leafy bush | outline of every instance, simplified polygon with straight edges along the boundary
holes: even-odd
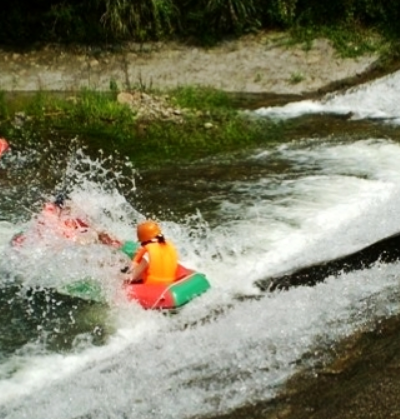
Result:
[[[185,16],[184,27],[187,32],[197,34],[208,34],[214,36],[219,36],[222,34],[241,34],[249,30],[258,29],[261,25],[260,15],[262,10],[261,5],[263,3],[258,0],[188,0],[184,1],[180,1],[179,5],[182,11],[182,16]]]
[[[271,0],[265,4],[264,9],[264,17],[265,15],[264,24],[269,25],[275,26],[276,25],[283,27],[288,27],[293,24],[297,16],[297,6],[298,0]]]
[[[84,1],[69,0],[15,0],[11,2],[5,2],[0,9],[0,43],[27,45],[37,41],[77,42],[86,43],[132,40],[140,42],[174,36],[189,37],[201,42],[214,43],[226,36],[235,36],[262,28],[266,29],[278,27],[291,28],[298,25],[312,29],[323,26],[331,27],[337,25],[351,27],[364,26],[377,28],[388,36],[398,38],[400,34],[400,0],[337,0],[333,1],[311,0],[91,0]]]
[[[135,39],[143,41],[150,38],[157,38],[165,34],[169,34],[173,32],[173,28],[177,15],[177,10],[172,0],[139,0],[135,1],[127,0],[104,0],[105,10],[101,17],[101,21],[110,31],[116,37],[120,37],[133,36]]]

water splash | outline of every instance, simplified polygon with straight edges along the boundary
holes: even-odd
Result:
[[[260,108],[254,114],[272,118],[283,119],[297,118],[304,115],[315,114],[328,114],[347,115],[352,119],[369,119],[383,121],[398,125],[400,122],[400,115],[398,105],[398,99],[400,92],[400,71],[384,77],[371,83],[356,87],[344,92],[329,94],[321,100],[308,100],[290,103],[284,106]]]
[[[205,272],[212,282],[212,290],[183,309],[177,316],[167,317],[159,313],[142,311],[137,305],[115,300],[110,308],[102,307],[111,329],[100,346],[94,345],[91,331],[81,331],[74,336],[75,343],[67,349],[56,351],[48,345],[46,334],[40,334],[40,339],[29,341],[0,364],[0,416],[10,419],[30,414],[32,418],[56,417],[68,419],[79,416],[117,418],[183,418],[228,411],[245,403],[252,403],[272,397],[283,383],[297,370],[313,367],[315,349],[328,345],[360,328],[369,328],[376,318],[389,316],[400,311],[398,300],[392,298],[399,284],[398,265],[376,265],[373,269],[331,278],[314,288],[300,288],[252,300],[237,301],[236,296],[254,294],[253,280],[287,269],[299,267],[369,243],[399,229],[400,190],[398,186],[400,146],[387,140],[368,140],[352,143],[331,143],[324,141],[262,150],[247,157],[249,161],[267,165],[283,162],[288,171],[225,181],[226,193],[215,199],[220,222],[213,228],[198,210],[179,221],[161,220],[165,234],[178,245],[184,262]],[[107,164],[84,155],[68,163],[71,198],[100,225],[125,238],[130,238],[135,222],[143,216],[138,210],[134,191],[127,199],[118,183],[108,183],[109,172],[103,168]],[[31,285],[45,283],[51,286],[82,275],[95,275],[112,284],[119,263],[111,249],[90,246],[79,250],[67,243],[52,242],[50,249],[39,246],[24,253],[20,265],[11,258],[0,266],[2,270],[8,268]],[[13,224],[6,223],[4,237],[13,229]],[[83,320],[74,312],[71,320],[82,324]],[[95,321],[90,324],[93,329],[99,324]],[[58,177],[55,186],[63,184]]]

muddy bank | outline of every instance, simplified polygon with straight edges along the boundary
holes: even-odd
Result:
[[[101,90],[109,90],[110,81],[115,81],[121,89],[147,88],[166,89],[184,85],[210,86],[229,92],[237,92],[253,95],[253,99],[272,102],[282,96],[287,100],[297,99],[302,96],[335,89],[343,85],[354,84],[377,67],[378,55],[365,55],[355,59],[339,57],[328,40],[323,39],[315,40],[308,51],[302,45],[288,46],[288,36],[284,33],[268,33],[248,36],[237,40],[227,41],[213,48],[206,49],[174,43],[128,44],[117,47],[101,47],[69,48],[53,45],[30,51],[17,51],[0,50],[0,89],[8,92],[15,91],[34,91],[38,90],[71,91],[86,87]]]

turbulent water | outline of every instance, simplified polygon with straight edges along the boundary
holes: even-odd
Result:
[[[126,163],[91,157],[73,147],[60,155],[33,145],[30,149],[19,150],[17,145],[0,162],[0,244],[2,255],[0,263],[0,417],[20,419],[125,418],[134,419],[209,417],[273,398],[292,375],[323,361],[320,354],[334,343],[372,324],[376,319],[400,313],[400,264],[375,264],[372,268],[332,277],[314,287],[297,287],[284,292],[261,294],[254,282],[356,251],[380,239],[400,231],[400,145],[394,138],[380,137],[353,138],[350,128],[347,135],[303,139],[293,143],[289,137],[281,145],[185,166],[170,173],[137,173]],[[163,203],[163,211],[155,210],[167,237],[177,244],[183,264],[204,272],[211,282],[211,290],[173,315],[143,310],[135,304],[128,304],[118,292],[119,270],[126,260],[116,252],[102,245],[78,246],[57,240],[16,249],[8,245],[13,235],[28,228],[41,203],[67,185],[71,197],[98,225],[123,239],[133,238],[135,222],[152,214],[148,202]],[[295,118],[310,114],[348,114],[357,119],[370,119],[379,125],[400,123],[400,114],[396,101],[400,87],[400,72],[369,84],[313,102],[309,101],[255,111],[256,117]],[[46,291],[87,275],[100,280],[107,291],[109,305],[89,304],[60,298]],[[258,295],[256,299],[237,298]]]

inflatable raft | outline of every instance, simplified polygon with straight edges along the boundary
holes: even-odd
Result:
[[[177,270],[174,282],[166,285],[162,284],[149,284],[133,283],[121,285],[123,293],[129,301],[135,302],[139,304],[145,309],[155,309],[164,310],[175,309],[181,307],[207,291],[210,287],[210,283],[204,274],[187,268],[180,264]],[[105,295],[100,283],[92,279],[85,279],[65,285],[57,290],[58,293],[72,297],[86,300],[96,302],[106,303]],[[131,259],[139,244],[132,241],[125,241],[119,249]]]
[[[128,300],[138,302],[144,309],[173,309],[181,307],[205,292],[210,288],[210,284],[205,275],[178,264],[178,266],[174,282],[167,285],[159,284],[145,284],[137,283],[121,285],[122,289]],[[87,278],[62,286],[56,290],[57,293],[94,302],[107,302],[103,288],[99,282],[93,279]],[[102,244],[109,246],[123,253],[132,259],[137,250],[140,246],[138,242],[132,241],[124,241],[112,240],[106,235],[107,240],[101,240]],[[24,245],[26,238],[24,232],[20,232],[13,237],[10,244],[14,247],[19,247]],[[116,290],[118,295],[120,290]]]
[[[129,300],[138,302],[144,309],[171,309],[180,307],[186,304],[209,289],[210,285],[204,274],[188,269],[179,264],[175,281],[169,285],[149,284],[127,284],[123,286],[126,296]]]

